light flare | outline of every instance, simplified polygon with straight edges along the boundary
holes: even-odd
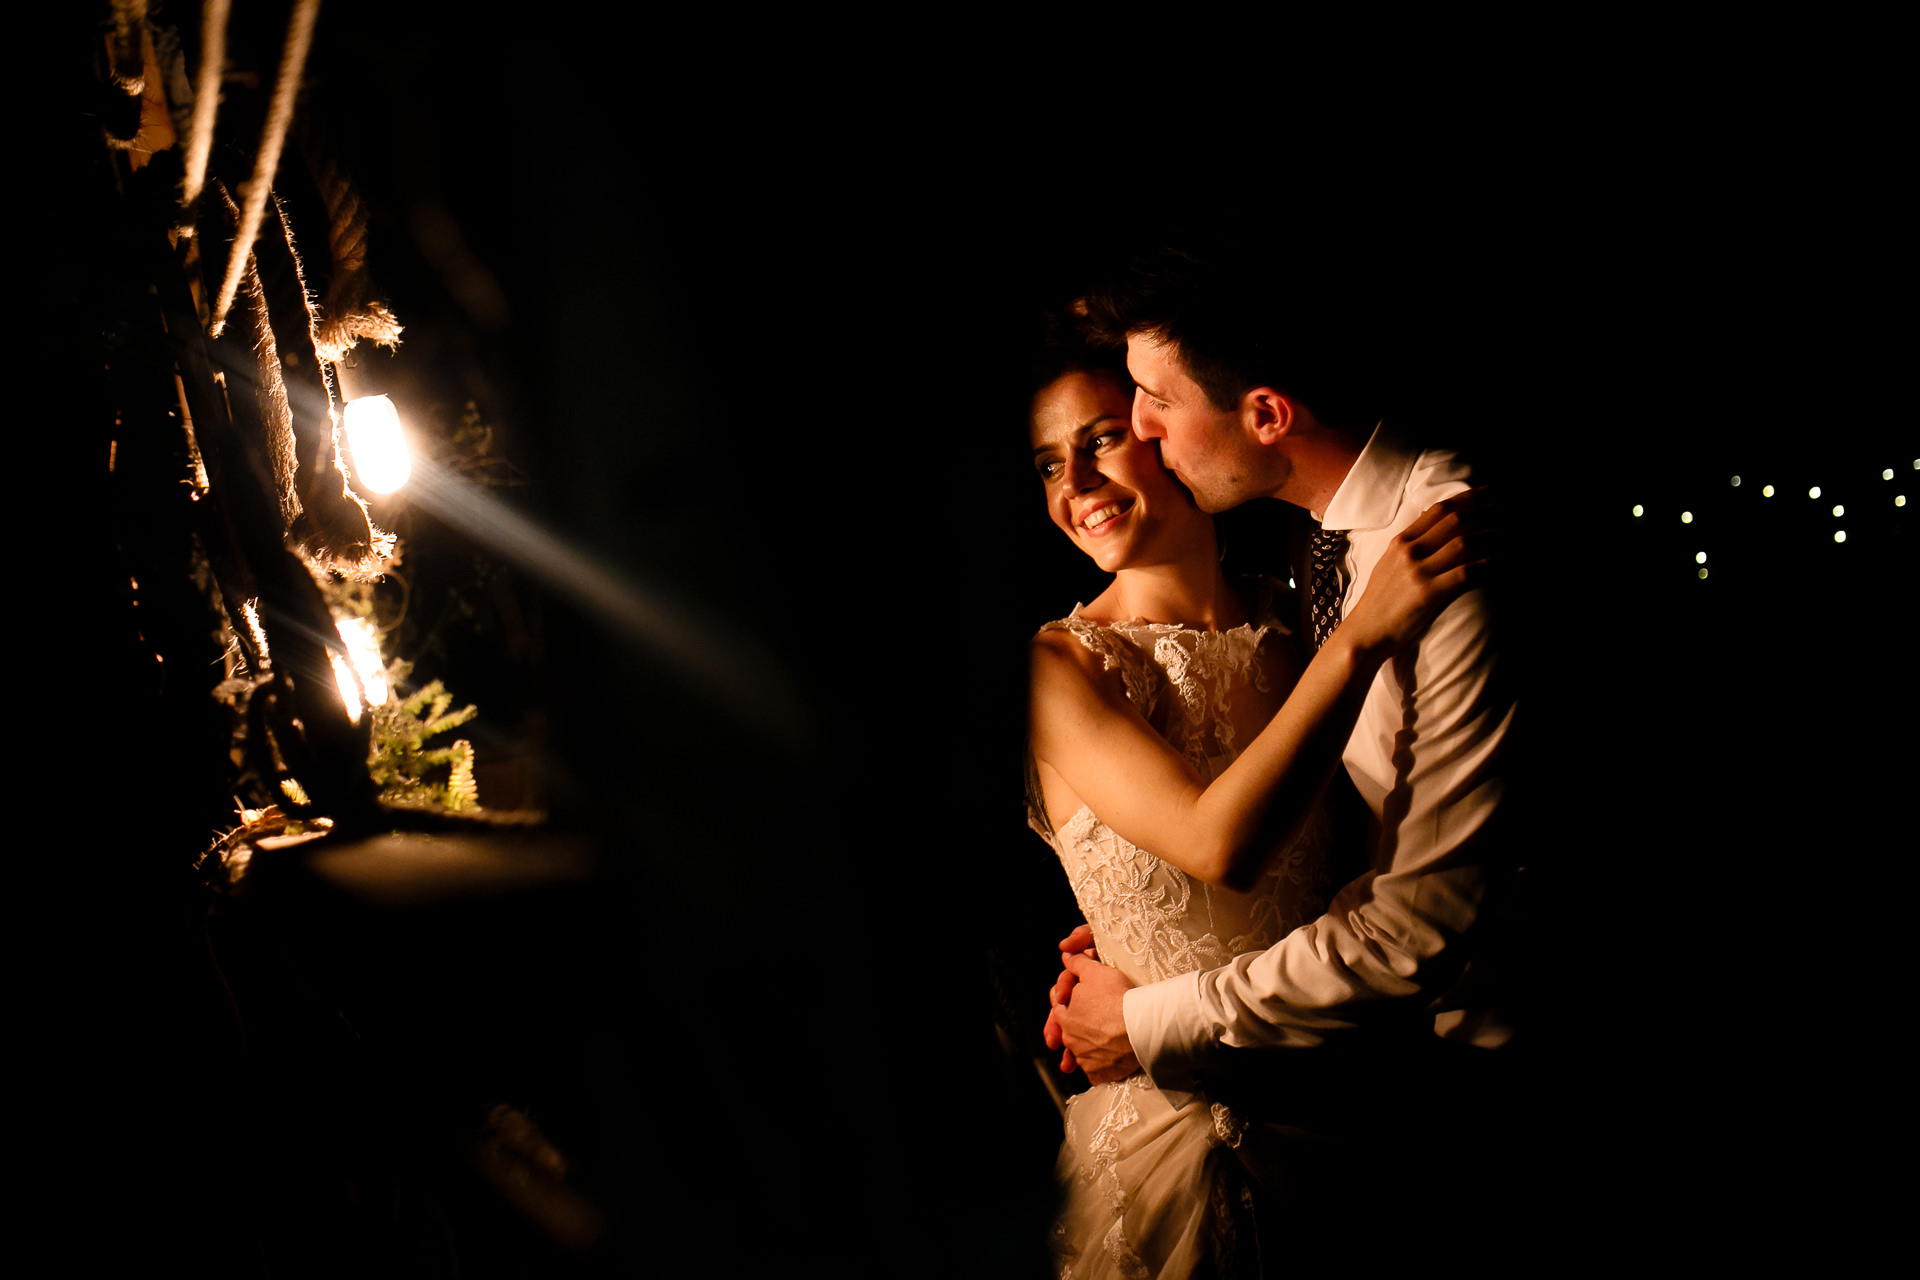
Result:
[[[529,572],[554,593],[586,611],[623,638],[644,646],[747,722],[780,739],[798,742],[806,732],[805,715],[789,673],[751,630],[676,602],[590,557],[521,514],[428,460],[421,460],[409,495],[412,501],[454,529]]]

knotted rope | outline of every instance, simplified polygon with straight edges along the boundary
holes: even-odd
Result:
[[[294,112],[295,103],[321,0],[297,0],[290,22],[279,71],[252,177],[243,187],[239,227],[223,280],[211,310],[210,333],[217,338],[222,332],[264,218],[268,198]]]
[[[397,345],[403,327],[384,304],[368,298],[372,285],[366,262],[368,234],[366,208],[343,165],[310,118],[302,122],[299,140],[313,180],[328,210],[328,243],[331,265],[326,292],[318,308],[313,340],[320,358],[338,364],[361,337],[386,348]]]

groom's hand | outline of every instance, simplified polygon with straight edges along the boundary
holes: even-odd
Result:
[[[1140,1069],[1125,1027],[1122,1000],[1132,983],[1116,970],[1082,954],[1068,954],[1063,960],[1074,982],[1067,1001],[1054,1007],[1048,1022],[1049,1045],[1057,1025],[1060,1040],[1093,1084],[1122,1080]]]

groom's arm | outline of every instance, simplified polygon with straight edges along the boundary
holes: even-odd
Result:
[[[1242,956],[1226,967],[1124,992],[1122,1038],[1159,1088],[1199,1089],[1223,1048],[1306,1046],[1325,1042],[1389,1010],[1407,1014],[1427,1007],[1460,975],[1467,940],[1489,899],[1511,875],[1511,856],[1497,844],[1502,787],[1500,756],[1512,729],[1514,707],[1499,673],[1483,592],[1472,592],[1447,608],[1414,652],[1377,676],[1347,760],[1351,774],[1382,827],[1371,870],[1339,893],[1325,915],[1263,952]]]

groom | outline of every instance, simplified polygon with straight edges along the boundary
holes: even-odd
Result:
[[[1251,1110],[1377,1153],[1387,1132],[1419,1142],[1472,1141],[1470,1118],[1408,1131],[1403,1120],[1465,1103],[1456,1082],[1477,1075],[1514,1036],[1494,946],[1520,874],[1503,824],[1503,753],[1514,727],[1514,703],[1500,667],[1484,590],[1473,590],[1449,605],[1418,644],[1379,671],[1342,759],[1367,811],[1367,871],[1339,892],[1324,915],[1266,951],[1242,956],[1226,967],[1137,988],[1084,953],[1091,936],[1083,927],[1070,939],[1045,1038],[1097,1083],[1143,1071],[1161,1091],[1254,1099]],[[1302,603],[1300,639],[1314,649],[1362,593],[1388,542],[1427,507],[1470,486],[1472,473],[1452,452],[1427,448],[1346,409],[1319,343],[1318,320],[1281,278],[1253,262],[1167,251],[1139,259],[1091,302],[1093,324],[1127,345],[1137,434],[1160,441],[1163,460],[1209,512],[1268,496],[1293,504],[1311,517],[1295,567]],[[1285,1109],[1309,1096],[1324,1105],[1304,1122]]]

